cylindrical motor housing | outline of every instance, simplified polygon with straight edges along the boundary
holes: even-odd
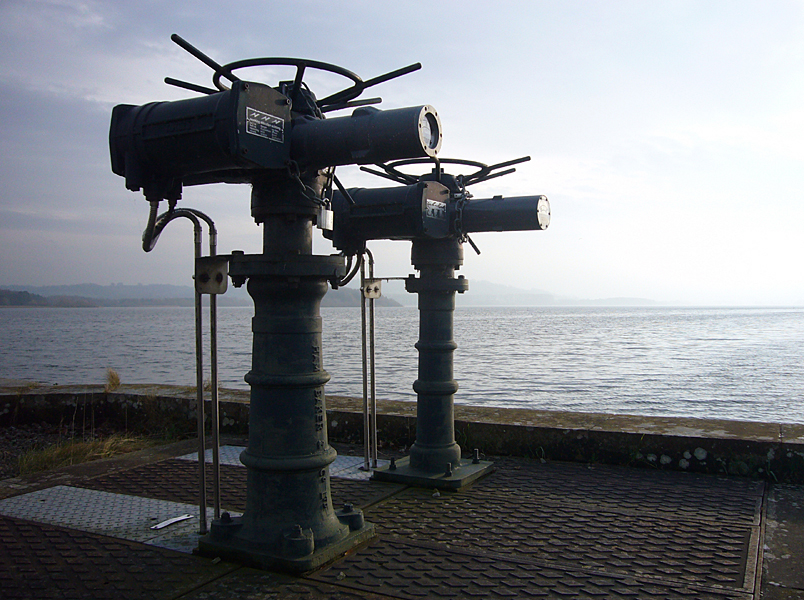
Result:
[[[113,109],[110,131],[110,151],[113,172],[126,178],[126,188],[136,191],[143,187],[147,198],[151,194],[159,195],[166,181],[175,181],[180,186],[184,178],[205,174],[244,169],[273,169],[285,167],[289,152],[289,141],[285,134],[286,123],[290,121],[290,109],[286,97],[269,86],[239,81],[231,89],[210,95],[178,101],[149,103],[141,106],[119,105]],[[207,175],[205,182],[217,181],[217,177]]]
[[[462,233],[500,231],[545,230],[550,224],[550,205],[546,196],[536,195],[504,198],[500,195],[489,199],[468,200],[462,210],[460,229]]]
[[[367,240],[386,239],[408,240],[419,237],[443,238],[449,235],[449,217],[448,213],[449,191],[445,186],[435,182],[420,182],[413,185],[374,189],[358,188],[347,190],[354,204],[339,192],[334,192],[332,204],[334,222],[332,231],[324,231],[324,235],[331,239],[335,247],[351,255],[362,250]]]
[[[441,145],[441,124],[435,111],[430,105],[381,111],[372,107],[358,108],[351,116],[328,119],[293,114],[290,99],[268,85],[239,81],[229,90],[186,100],[150,103],[142,106],[120,105],[113,109],[109,138],[113,172],[126,178],[126,188],[135,191],[142,189],[149,199],[179,198],[182,186],[222,182],[250,182],[267,170],[283,171],[294,163],[303,171],[314,171],[326,167],[353,164],[381,163],[394,160],[435,156]]]
[[[441,126],[437,113],[431,106],[421,106],[387,110],[380,110],[373,107],[360,107],[349,116],[323,120],[304,117],[294,120],[290,157],[304,168],[318,168],[354,164],[376,164],[406,158],[434,157],[440,148],[442,139]]]

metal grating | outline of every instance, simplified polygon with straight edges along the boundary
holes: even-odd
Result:
[[[747,561],[755,528],[731,524],[662,518],[652,515],[637,515],[627,512],[605,511],[593,506],[562,505],[555,497],[552,504],[534,503],[504,495],[462,493],[434,496],[430,490],[409,489],[368,510],[365,517],[377,525],[379,535],[394,535],[411,542],[427,541],[449,547],[470,547],[475,550],[526,560],[547,560],[563,566],[578,566],[614,572],[648,575],[691,583],[740,589],[744,587]]]
[[[389,600],[388,596],[379,596],[317,581],[249,569],[243,569],[237,572],[236,577],[229,577],[213,582],[186,596],[182,596],[181,600],[318,600]]]
[[[435,598],[483,598],[502,599],[538,597],[547,598],[650,598],[654,600],[686,598],[707,599],[739,598],[749,600],[752,595],[733,591],[713,589],[683,582],[654,579],[580,568],[568,568],[542,561],[514,560],[506,556],[469,552],[458,548],[428,544],[411,544],[395,538],[381,538],[370,546],[313,575],[311,579],[364,592],[404,599]]]
[[[332,477],[330,481],[334,505],[348,501],[367,509],[366,518],[376,526],[380,538],[308,578],[294,579],[241,569],[215,581],[209,579],[183,591],[188,600],[215,597],[382,598],[652,598],[752,598],[758,553],[760,506],[764,485],[758,482],[647,470],[499,459],[497,472],[459,493],[444,493],[364,480]],[[15,520],[0,516],[0,532],[22,528],[26,534],[3,533],[0,565],[15,565],[19,556],[23,570],[0,574],[1,597],[49,597],[28,586],[60,586],[65,578],[61,559],[38,549],[52,537],[107,540],[98,543],[148,546],[21,521],[25,519],[50,522],[138,541],[187,550],[197,541],[197,519],[171,526],[164,532],[152,532],[149,525],[186,512],[196,516],[198,464],[185,456],[81,481],[82,488],[59,487],[0,501],[0,514],[13,514]],[[94,552],[94,542],[81,542],[88,552],[72,551],[68,542],[59,547],[82,574],[98,565],[115,581],[135,585],[125,569],[136,568]],[[238,464],[222,464],[221,473],[224,509],[243,510],[247,471]],[[130,597],[95,588],[79,593],[69,587],[60,597]],[[362,465],[363,458],[341,455],[344,470]],[[191,543],[176,542],[187,527]],[[165,512],[153,512],[159,504],[173,507]],[[57,565],[56,571],[47,571],[49,562]]]
[[[240,455],[245,448],[241,446],[224,445],[219,448],[220,465],[243,466],[240,460]],[[198,451],[192,453],[183,455],[175,458],[183,460],[198,462]],[[205,450],[205,463],[212,463],[212,458],[213,450],[210,448]]]
[[[48,525],[44,525],[0,516],[0,597],[7,600],[35,598],[39,600],[53,599],[86,598],[117,600],[166,600],[180,597],[233,571],[237,566],[148,546]]]
[[[138,542],[189,553],[197,547],[199,523],[197,506],[147,498],[65,486],[58,486],[10,498],[0,501],[0,515],[42,523],[61,526],[97,534]],[[191,518],[158,530],[150,530],[151,526],[184,514],[192,514]]]
[[[149,497],[169,501],[198,505],[198,464],[187,460],[170,460],[144,465],[122,472],[114,472],[93,479],[80,482],[81,487],[115,493]],[[364,479],[331,478],[330,483],[333,504],[337,506],[348,502],[360,508],[377,502],[404,487],[397,484],[376,484]],[[245,511],[247,469],[228,465],[221,465],[221,505],[223,510]],[[208,502],[212,497],[212,468],[207,464]]]
[[[559,499],[563,503],[595,506],[623,512],[630,511],[636,514],[653,514],[660,517],[736,522],[746,525],[759,525],[761,504],[765,486],[764,482],[751,479],[600,465],[592,465],[506,458],[494,458],[496,473],[472,486],[473,493],[484,492],[524,499],[530,504]]]
[[[198,476],[198,464],[187,460],[168,459],[164,461],[139,466],[125,471],[108,473],[99,477],[79,482],[81,487],[115,493],[154,498],[169,501],[197,505],[199,501]],[[245,496],[247,469],[223,464],[220,471],[221,479],[221,505],[223,510],[240,511],[245,510]],[[212,493],[212,465],[206,465],[207,475],[207,499],[211,503]]]
[[[330,476],[334,478],[349,479],[359,481],[371,479],[371,470],[364,470],[365,460],[361,457],[346,456],[339,454],[334,462],[330,466]],[[377,463],[380,468],[388,465],[390,461],[382,460],[378,460]]]
[[[368,480],[371,476],[371,471],[364,470],[365,459],[360,457],[339,454],[330,466],[330,476],[356,480]],[[242,446],[225,445],[220,447],[219,453],[220,465],[243,467],[239,456],[246,448]],[[198,462],[198,452],[188,454],[177,457],[177,459]],[[206,449],[205,454],[205,463],[212,463],[212,449]],[[377,460],[378,467],[386,467],[389,461],[385,460]]]

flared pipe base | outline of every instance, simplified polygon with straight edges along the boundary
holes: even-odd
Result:
[[[287,542],[279,545],[273,544],[261,544],[238,536],[238,531],[243,527],[239,517],[233,517],[223,526],[217,519],[212,525],[211,532],[199,539],[199,544],[194,553],[202,556],[215,557],[260,569],[296,574],[304,574],[318,569],[370,541],[375,535],[374,524],[361,522],[362,526],[350,530],[344,538],[322,547],[317,547],[309,531],[301,531],[297,536],[289,535]],[[353,527],[357,525],[354,521],[349,524]],[[304,552],[313,549],[308,553]]]
[[[436,473],[424,471],[411,467],[409,457],[403,457],[391,465],[373,470],[372,481],[391,482],[415,486],[456,491],[493,472],[493,462],[485,461],[474,462],[471,458],[462,459],[456,464],[451,464],[449,470],[445,464],[444,472]]]

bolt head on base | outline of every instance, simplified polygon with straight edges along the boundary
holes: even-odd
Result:
[[[391,482],[423,487],[456,491],[493,472],[493,463],[488,461],[480,461],[475,463],[472,458],[462,459],[456,463],[450,463],[450,473],[447,473],[447,463],[441,472],[431,473],[410,467],[410,457],[405,457],[393,462],[395,468],[385,467],[374,469],[371,481]]]

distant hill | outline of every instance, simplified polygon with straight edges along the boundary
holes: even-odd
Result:
[[[336,290],[329,290],[323,299],[322,306],[331,307],[356,307],[360,306],[361,298],[361,291],[358,289],[343,287]],[[383,296],[375,301],[375,306],[380,307],[398,307],[402,306],[399,302],[387,296]]]
[[[113,284],[104,286],[96,284],[84,283],[80,284],[49,286],[4,286],[7,290],[28,292],[46,297],[63,296],[69,296],[89,298],[97,300],[148,299],[172,299],[193,297],[193,286],[183,286],[163,284],[135,285]]]
[[[648,299],[623,297],[594,299],[582,299],[559,296],[543,290],[534,289],[528,290],[481,280],[475,280],[469,279],[469,289],[466,293],[456,295],[456,307],[485,306],[509,306],[516,307],[545,306],[652,306],[660,303]],[[410,294],[405,291],[403,281],[396,280],[383,283],[383,292],[406,306],[415,306],[417,302],[416,294]]]
[[[113,306],[194,306],[194,290],[192,286],[182,286],[158,284],[144,285],[131,285],[115,284],[104,286],[93,284],[77,284],[54,286],[9,286],[5,289],[0,290],[0,306],[84,307]],[[325,296],[321,306],[344,307],[360,307],[360,291],[352,288],[340,288],[336,290],[330,290]],[[226,294],[218,297],[218,306],[252,306],[252,301],[244,287],[236,288],[230,286]],[[401,306],[390,298],[384,297],[377,301],[376,306]]]
[[[163,284],[135,285],[114,284],[103,286],[95,284],[77,284],[56,286],[7,286],[0,298],[0,305],[53,306],[192,306],[194,302],[193,287]],[[480,280],[470,280],[468,292],[456,296],[457,307],[482,306],[654,306],[661,304],[650,299],[627,297],[581,299],[558,296],[549,292],[535,289],[527,290]],[[405,292],[403,280],[383,281],[383,296],[377,301],[376,306],[417,306],[417,295]],[[360,306],[360,291],[352,287],[345,287],[330,291],[323,298],[322,306],[333,307]],[[252,306],[252,301],[244,287],[236,288],[230,285],[226,294],[218,297],[218,305],[223,306]],[[28,296],[13,296],[13,301],[11,294],[28,294]]]
[[[661,303],[648,299],[632,297],[615,297],[613,298],[596,299],[586,300],[574,300],[572,304],[579,306],[650,306],[660,306]]]
[[[77,298],[61,296],[46,297],[24,291],[16,291],[0,289],[0,306],[19,306],[42,307],[88,307],[97,306],[89,300],[84,298]]]

